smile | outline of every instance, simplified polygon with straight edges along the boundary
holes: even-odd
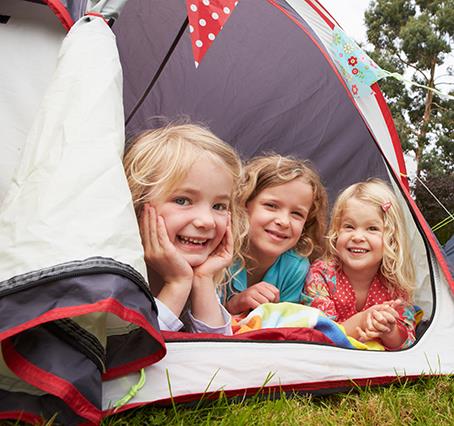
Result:
[[[191,237],[182,236],[178,235],[177,238],[179,242],[185,245],[197,245],[202,246],[206,245],[209,240],[208,239],[204,239]]]
[[[267,233],[275,239],[282,240],[284,240],[290,238],[286,235],[276,231],[265,229],[266,234]]]
[[[348,248],[348,251],[353,253],[360,254],[364,254],[368,252],[370,250],[359,248]]]

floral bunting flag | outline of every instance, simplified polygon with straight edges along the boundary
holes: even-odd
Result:
[[[336,26],[333,31],[333,38],[330,47],[331,53],[338,69],[354,97],[356,97],[373,94],[370,86],[382,78],[387,76],[389,73],[382,69],[357,45],[355,41],[348,36],[340,28]]]
[[[196,67],[197,67],[213,42],[220,32],[236,6],[239,0],[186,0],[187,6],[190,33],[194,58]]]

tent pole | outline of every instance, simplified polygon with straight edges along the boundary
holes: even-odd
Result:
[[[188,24],[188,18],[187,16],[168,51],[162,62],[142,96],[138,101],[127,118],[126,117],[125,125],[128,124],[152,89],[159,77],[181,38]]]

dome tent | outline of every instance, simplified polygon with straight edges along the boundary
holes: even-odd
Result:
[[[320,171],[332,199],[341,188],[370,176],[384,177],[393,184],[406,211],[417,272],[417,300],[430,324],[411,349],[384,353],[358,351],[319,344],[306,338],[272,342],[266,329],[252,340],[164,332],[167,353],[164,357],[162,338],[153,331],[154,317],[147,317],[152,302],[143,286],[125,284],[117,302],[122,305],[137,302],[133,307],[100,309],[104,295],[96,295],[88,319],[77,304],[57,317],[32,311],[43,295],[67,303],[73,283],[65,287],[39,278],[52,276],[56,266],[101,258],[112,275],[146,276],[132,207],[120,166],[124,130],[123,126],[120,75],[114,39],[100,18],[86,17],[72,28],[67,37],[56,25],[52,35],[46,20],[45,50],[57,57],[42,70],[43,82],[26,115],[30,127],[17,131],[19,119],[11,103],[1,104],[7,118],[8,156],[2,158],[12,170],[22,152],[20,164],[15,173],[2,170],[0,220],[2,324],[8,325],[2,335],[1,416],[30,420],[59,410],[63,423],[96,422],[103,416],[98,407],[101,391],[105,413],[137,382],[137,370],[146,365],[146,384],[122,409],[154,402],[195,400],[208,391],[238,395],[275,389],[320,392],[358,385],[390,383],[397,375],[410,377],[422,374],[449,374],[453,372],[452,341],[453,281],[425,222],[408,195],[401,149],[387,107],[376,84],[372,93],[355,99],[340,75],[327,48],[335,22],[316,0],[241,0],[196,69],[186,20],[187,8],[183,0],[129,1],[114,26],[124,74],[124,106],[128,133],[147,127],[151,116],[162,115],[172,118],[185,114],[193,120],[207,123],[216,134],[236,147],[245,157],[268,150],[310,158]],[[95,356],[84,361],[91,367],[74,369],[66,356],[68,347],[78,355],[87,353],[55,332],[54,319],[72,318],[83,336],[99,340],[107,358],[115,356],[115,374],[104,374],[102,386]],[[82,387],[46,386],[44,378],[56,376],[56,365],[65,379],[77,369],[86,376]],[[71,1],[66,9],[58,1],[48,3],[70,27],[70,11],[91,10],[91,3]],[[0,9],[0,16],[11,16],[3,29],[14,24],[14,13],[24,5],[44,13],[45,5],[8,0],[9,12]],[[23,294],[20,305],[29,318],[19,318],[4,306]],[[41,361],[37,369],[21,369],[18,355]],[[52,338],[52,359],[44,359],[35,352]],[[99,285],[97,271],[92,269],[92,284],[84,292],[91,297]],[[153,349],[153,354],[138,355],[138,341]],[[108,311],[112,327],[93,314]],[[17,94],[26,80],[10,74],[9,79],[18,83]],[[118,351],[103,343],[107,330],[108,340],[117,342]],[[30,96],[20,96],[15,100],[31,104]],[[123,331],[111,334],[117,329],[115,322],[122,321]],[[97,4],[106,8],[116,3],[107,1]],[[11,46],[2,42],[2,53]],[[284,329],[279,337],[289,338]],[[132,345],[127,339],[139,337]],[[133,354],[139,361],[127,360]],[[85,396],[94,395],[94,403]]]

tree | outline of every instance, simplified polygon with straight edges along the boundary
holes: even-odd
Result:
[[[368,41],[374,46],[370,55],[382,68],[392,72],[397,72],[422,85],[440,90],[445,90],[446,74],[452,75],[452,70],[448,70],[444,75],[439,75],[438,70],[444,63],[452,49],[454,38],[454,0],[373,0],[365,14]],[[429,188],[436,184],[437,177],[443,177],[445,185],[436,185],[441,192],[437,194],[442,203],[449,202],[454,179],[454,101],[439,96],[432,91],[415,86],[407,87],[400,81],[388,78],[380,82],[380,86],[390,106],[401,141],[404,152],[411,154],[416,162],[416,172],[417,180],[424,181]],[[423,200],[428,202],[423,194],[425,190],[421,184],[413,183],[414,194],[417,202],[433,227],[438,221],[440,206],[429,203],[431,210],[421,204]],[[435,209],[438,214],[433,214]]]

